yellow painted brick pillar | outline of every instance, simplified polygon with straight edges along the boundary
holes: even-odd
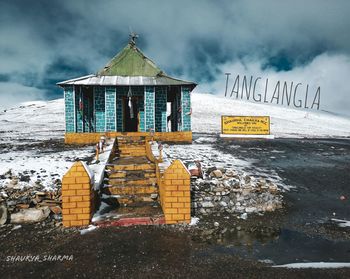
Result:
[[[164,171],[164,176],[161,182],[160,188],[161,203],[163,211],[165,216],[166,224],[183,223],[189,223],[191,218],[191,209],[190,186],[190,173],[184,165],[181,160],[176,160]]]
[[[86,165],[81,162],[76,162],[69,170],[64,176],[62,180],[62,211],[63,225],[66,227],[78,226],[82,226],[90,224],[91,219],[93,212],[94,192],[92,188],[94,180],[92,175],[89,175]]]

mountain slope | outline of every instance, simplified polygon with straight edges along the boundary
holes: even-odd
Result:
[[[206,133],[220,133],[221,127],[220,115],[230,115],[257,116],[262,115],[271,116],[271,133],[278,137],[350,137],[350,119],[323,112],[299,110],[279,106],[251,103],[208,94],[192,93],[192,128],[193,132]],[[24,103],[5,112],[0,112],[0,143],[20,144],[21,141],[38,141],[52,138],[56,139],[63,138],[64,132],[64,105],[63,98],[45,102],[41,101]]]
[[[350,137],[350,119],[345,118],[322,112],[300,110],[277,106],[246,102],[208,94],[202,94],[194,93],[192,96],[192,131],[197,132],[220,133],[221,127],[221,115],[262,116],[271,116],[271,133],[277,137],[314,137],[318,138],[331,137]]]

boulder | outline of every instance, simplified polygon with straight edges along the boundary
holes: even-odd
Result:
[[[11,214],[10,218],[10,222],[14,224],[27,223],[33,223],[40,222],[44,220],[49,216],[50,212],[49,206],[45,206],[38,209],[35,208],[23,209],[16,213]]]
[[[228,177],[236,177],[238,175],[237,172],[236,172],[232,170],[226,170],[225,174],[227,178]]]
[[[6,223],[8,217],[8,213],[7,208],[3,205],[1,205],[0,208],[0,225],[2,225]]]
[[[217,170],[212,171],[210,174],[211,177],[221,178],[223,175],[222,171],[217,169]]]

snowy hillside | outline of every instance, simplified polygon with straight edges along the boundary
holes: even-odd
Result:
[[[0,111],[0,136],[1,134],[0,144],[11,143],[11,145],[16,144],[20,144],[28,142],[28,141],[33,142],[40,140],[45,140],[63,138],[64,132],[64,100],[59,98],[58,100],[48,101],[39,101],[22,103],[15,107],[5,110]]]
[[[208,94],[202,94],[194,93],[192,96],[192,126],[193,132],[208,133],[220,133],[221,123],[220,119],[221,115],[229,115],[258,116],[262,115],[271,116],[271,133],[278,137],[350,137],[350,119],[344,118],[327,113],[323,113],[315,111],[306,111],[261,104],[250,103]],[[23,103],[16,107],[9,109],[5,112],[0,112],[0,131],[1,137],[0,144],[11,142],[11,144],[21,144],[21,142],[29,141],[33,142],[43,140],[63,138],[64,130],[64,103],[62,99],[45,102],[41,101]]]
[[[23,185],[30,184],[38,184],[47,187],[54,187],[54,181],[62,176],[76,159],[83,159],[93,155],[93,146],[79,147],[73,147],[65,146],[63,142],[64,132],[64,103],[62,99],[45,102],[41,101],[23,103],[13,108],[0,112],[0,187],[10,184],[14,181],[13,177],[23,177]],[[220,115],[270,115],[272,124],[271,131],[276,137],[350,137],[350,120],[325,113],[308,112],[280,107],[249,103],[206,94],[192,94],[193,131],[199,133],[220,133]],[[21,185],[21,178],[18,184]]]
[[[57,185],[57,179],[61,179],[64,174],[76,159],[83,159],[93,155],[94,150],[91,146],[79,147],[80,148],[65,146],[63,141],[64,131],[64,104],[63,99],[45,102],[41,101],[23,103],[13,108],[0,112],[0,190],[2,186],[15,187],[24,187],[28,185],[34,185],[46,188],[55,188]]]
[[[194,132],[199,132],[220,133],[221,126],[220,115],[265,116],[271,116],[271,133],[277,137],[314,137],[318,138],[323,137],[350,137],[350,119],[344,118],[327,113],[322,113],[315,111],[306,111],[277,106],[251,103],[207,94],[199,94],[194,93],[192,96],[192,107],[193,111],[192,118],[192,128]]]

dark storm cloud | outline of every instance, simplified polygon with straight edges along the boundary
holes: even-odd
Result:
[[[18,85],[40,90],[50,96],[57,95],[60,90],[53,85],[56,81],[96,72],[126,44],[130,27],[141,35],[137,45],[161,67],[165,72],[204,84],[198,89],[217,91],[211,86],[223,77],[223,71],[228,70],[235,71],[234,65],[241,63],[247,70],[258,64],[253,68],[263,72],[290,72],[301,67],[308,67],[319,55],[330,59],[339,55],[346,58],[350,55],[350,41],[348,37],[350,1],[301,0],[279,1],[275,0],[235,1],[230,0],[224,1],[162,1],[158,0],[142,1],[114,1],[110,0],[100,1],[55,0],[18,1],[2,0],[0,4],[0,77]],[[340,96],[344,96],[346,89],[342,87]],[[327,67],[326,59],[323,66]]]

